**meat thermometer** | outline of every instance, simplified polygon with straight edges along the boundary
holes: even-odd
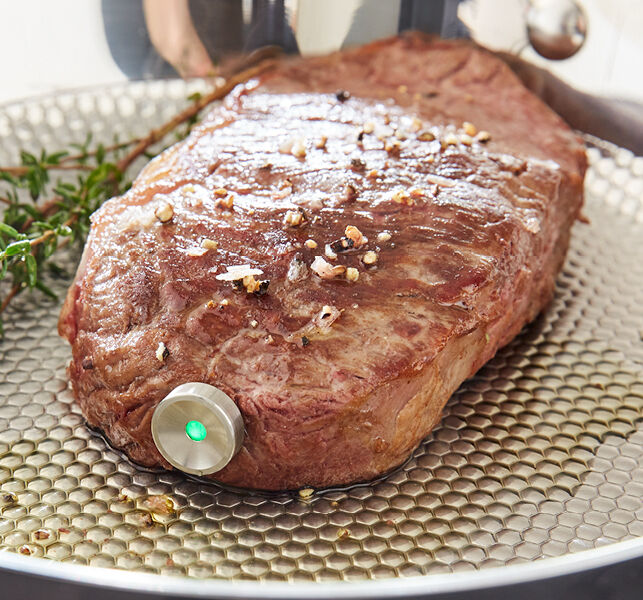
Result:
[[[218,388],[204,383],[190,382],[178,386],[159,403],[154,411],[151,422],[152,437],[162,457],[174,467],[186,473],[203,476],[219,471],[226,465],[240,449],[244,436],[244,425],[241,413],[231,398]]]

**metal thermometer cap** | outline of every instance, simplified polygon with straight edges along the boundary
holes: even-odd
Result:
[[[202,476],[217,472],[227,465],[241,447],[244,436],[244,425],[242,415],[234,402],[221,390],[209,384],[194,382],[189,382],[178,386],[157,405],[152,416],[151,427],[154,442],[161,455],[175,468],[190,474]]]

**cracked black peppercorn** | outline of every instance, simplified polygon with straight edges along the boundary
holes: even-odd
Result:
[[[336,92],[336,97],[339,102],[344,102],[350,98],[350,94],[348,91],[344,90],[340,90]]]

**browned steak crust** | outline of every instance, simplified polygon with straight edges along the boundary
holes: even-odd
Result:
[[[61,315],[60,332],[72,343],[73,359],[69,370],[74,392],[90,425],[101,428],[112,442],[141,464],[167,466],[153,444],[149,424],[154,407],[174,387],[188,380],[212,383],[231,395],[243,414],[247,432],[242,451],[214,478],[233,485],[270,489],[338,484],[368,479],[401,463],[439,420],[445,402],[462,381],[488,360],[547,304],[566,251],[571,226],[581,206],[585,160],[583,144],[557,116],[521,86],[509,69],[492,55],[469,44],[410,35],[321,58],[290,60],[266,77],[237,90],[184,140],[148,164],[127,194],[110,201],[95,214],[85,253]],[[244,264],[260,268],[271,284],[261,297],[216,279],[229,266]],[[355,227],[369,240],[327,260],[324,246],[343,237],[348,225]],[[358,281],[348,281],[345,272],[324,280],[310,269],[315,256],[359,271]],[[164,224],[154,214],[170,203],[173,217]],[[162,341],[170,355],[159,361],[155,352]],[[467,122],[490,133],[479,141]],[[234,206],[217,195],[218,188],[231,192]],[[375,251],[377,263],[364,265],[366,251]],[[204,238],[218,243],[218,250],[201,248]]]

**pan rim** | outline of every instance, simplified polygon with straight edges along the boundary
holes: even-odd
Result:
[[[303,592],[308,600],[343,599],[386,599],[430,597],[448,593],[468,592],[523,584],[581,573],[643,557],[643,536],[569,554],[509,566],[491,567],[464,573],[444,573],[411,577],[402,577],[350,582],[273,582],[194,579],[117,570],[117,578],[114,569],[64,563],[37,557],[25,557],[8,552],[0,553],[0,570],[51,580],[107,590],[132,592],[140,594],[153,594],[159,597],[171,597],[178,594],[186,598],[226,598],[230,600],[260,598],[267,600],[287,600],[299,598]]]

